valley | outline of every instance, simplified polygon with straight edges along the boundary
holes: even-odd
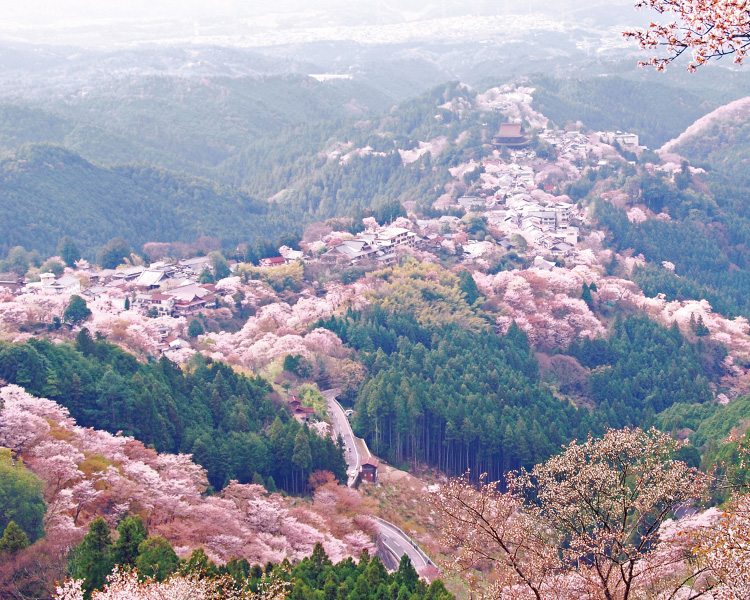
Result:
[[[639,70],[620,36],[631,7],[568,2],[500,15],[483,2],[469,15],[453,1],[406,10],[387,3],[357,13],[344,6],[331,15],[310,8],[303,26],[291,1],[230,23],[195,13],[193,23],[154,16],[151,24],[110,20],[65,47],[9,36],[11,21],[0,28],[0,400],[0,597],[72,600],[166,597],[271,600],[446,600],[487,596],[494,599],[639,597],[742,598],[748,570],[746,432],[750,419],[750,230],[745,169],[749,79],[743,69],[712,63],[691,77]],[[51,23],[43,28],[56,41],[75,30]]]

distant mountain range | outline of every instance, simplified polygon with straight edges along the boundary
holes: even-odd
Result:
[[[40,0],[30,5],[16,6],[6,11],[0,29],[0,36],[13,41],[60,43],[82,46],[114,47],[122,44],[174,40],[204,43],[209,39],[243,45],[272,45],[280,42],[259,42],[263,33],[276,34],[284,42],[288,33],[295,30],[295,41],[356,39],[358,28],[370,28],[368,42],[383,41],[376,28],[380,28],[389,42],[402,42],[427,34],[432,41],[441,41],[437,31],[427,23],[451,19],[453,34],[473,34],[482,21],[489,22],[496,17],[502,17],[492,28],[505,23],[505,34],[516,34],[517,23],[533,24],[548,23],[544,28],[557,28],[564,22],[569,30],[584,28],[605,29],[614,26],[639,24],[645,18],[635,11],[631,1],[568,0],[553,2],[534,0],[520,4],[509,1],[478,0],[469,4],[455,0],[412,0],[406,3],[389,0],[353,3],[345,0],[329,0],[313,3],[288,0],[268,4],[228,1],[214,3],[209,6],[199,2],[179,2],[171,0],[153,3],[143,1],[115,4],[82,0],[72,6],[46,0]],[[385,31],[409,23],[410,29]],[[451,34],[446,28],[441,35]]]

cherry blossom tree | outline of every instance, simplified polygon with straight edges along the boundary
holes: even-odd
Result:
[[[745,0],[637,0],[636,8],[649,8],[668,18],[669,22],[665,24],[652,22],[647,29],[626,30],[623,35],[628,39],[635,40],[644,51],[655,52],[660,48],[666,49],[666,56],[652,56],[638,64],[654,66],[660,71],[687,51],[692,55],[687,69],[692,72],[712,59],[733,55],[735,63],[742,64],[750,44],[750,11]]]
[[[599,336],[604,334],[604,327],[580,297],[582,284],[588,280],[592,281],[599,276],[583,270],[554,269],[550,271],[532,269],[525,271],[503,271],[495,275],[473,273],[477,286],[488,299],[496,299],[503,311],[497,320],[497,330],[503,334],[513,320],[524,331],[535,346],[542,349],[565,348],[574,338]]]
[[[674,598],[678,590],[682,599],[699,598],[713,583],[703,575],[708,568],[688,559],[692,549],[677,536],[660,535],[661,526],[676,508],[702,497],[708,482],[698,471],[671,457],[680,444],[657,430],[609,430],[602,439],[569,444],[563,453],[528,471],[512,474],[508,481],[509,492],[501,493],[496,482],[484,482],[477,488],[466,479],[454,479],[429,498],[444,525],[445,544],[458,549],[446,565],[448,571],[466,574],[477,567],[487,572],[485,594],[493,599],[545,599],[626,600],[637,598]],[[471,587],[478,588],[477,581],[468,577]],[[658,589],[650,584],[658,578]]]
[[[627,211],[627,217],[630,222],[638,224],[645,222],[648,218],[647,214],[639,207],[634,207]]]
[[[692,536],[696,543],[696,551],[702,564],[706,566],[717,584],[714,594],[715,600],[742,600],[750,597],[750,495],[746,486],[739,483],[734,494],[724,511],[714,518],[710,526],[701,531],[702,535]],[[748,443],[750,439],[746,433],[740,440],[731,435],[728,441],[739,441],[739,474],[747,476],[748,465],[747,461],[750,450]],[[713,508],[714,513],[720,512]]]
[[[206,471],[185,455],[158,454],[132,438],[77,426],[66,409],[47,399],[33,397],[18,386],[7,385],[0,388],[0,444],[9,446],[23,458],[29,469],[43,480],[48,509],[44,521],[47,537],[60,558],[81,539],[89,522],[100,514],[111,528],[129,512],[141,515],[153,535],[160,535],[171,542],[184,556],[202,546],[211,560],[221,564],[234,557],[247,559],[252,563],[280,562],[287,558],[297,561],[311,553],[316,542],[321,542],[330,556],[339,560],[359,554],[364,547],[374,553],[370,535],[375,532],[368,521],[358,492],[344,488],[344,496],[331,483],[335,496],[344,499],[329,511],[319,510],[317,505],[293,506],[279,495],[269,495],[262,486],[231,483],[219,495],[204,497],[207,486]],[[320,332],[321,339],[330,342],[327,333]]]
[[[175,575],[162,582],[147,579],[141,582],[137,570],[126,571],[115,569],[108,579],[106,587],[100,591],[94,591],[91,600],[275,600],[283,600],[289,593],[289,583],[281,576],[275,572],[269,575],[264,575],[256,591],[238,589],[229,576],[217,577],[200,577],[194,574],[182,575]],[[82,580],[69,580],[57,587],[56,600],[84,600]]]
[[[710,572],[719,582],[716,591],[716,597],[720,600],[742,600],[750,597],[750,497],[745,495],[735,497],[722,518],[709,534],[700,538],[698,549],[706,564],[710,566]]]

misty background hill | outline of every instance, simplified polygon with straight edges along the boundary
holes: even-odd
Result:
[[[5,236],[2,253],[16,243],[49,252],[58,236],[71,233],[72,214],[87,215],[85,247],[91,252],[122,227],[135,246],[153,237],[170,241],[211,234],[228,244],[252,240],[263,232],[275,237],[286,227],[299,227],[310,220],[356,215],[395,199],[430,206],[448,180],[446,168],[474,157],[487,133],[504,120],[500,113],[472,111],[455,118],[446,112],[445,103],[466,101],[493,86],[515,83],[533,88],[533,106],[559,126],[633,131],[649,148],[658,148],[712,110],[750,94],[750,77],[721,63],[687,77],[679,64],[662,74],[637,68],[637,49],[623,42],[622,29],[642,23],[649,13],[636,12],[629,1],[491,2],[430,1],[355,3],[335,1],[315,5],[289,0],[273,4],[225,2],[210,6],[195,2],[107,4],[35,0],[10,10],[0,28],[0,157],[4,157],[5,215],[13,233]],[[445,135],[455,144],[427,169],[423,161],[403,166],[398,154]],[[126,216],[129,203],[166,218],[170,226],[153,227],[153,218],[139,224]],[[239,202],[254,207],[240,217],[241,231],[233,233],[230,207]],[[112,204],[115,224],[106,223],[102,207]],[[140,178],[150,181],[157,172],[160,185],[146,191]],[[203,205],[209,198],[221,208],[212,213]],[[365,150],[342,161],[335,157]]]

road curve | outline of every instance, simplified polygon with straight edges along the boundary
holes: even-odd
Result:
[[[380,518],[376,517],[378,521],[379,537],[386,547],[399,559],[404,554],[408,555],[414,567],[418,570],[429,565],[433,564],[429,558],[419,547],[414,541],[399,528],[393,524]]]
[[[334,436],[341,435],[344,440],[348,479],[348,486],[352,487],[356,481],[362,459],[349,421],[336,397],[340,392],[339,388],[322,391],[323,396],[327,399],[329,409],[328,413],[331,420]],[[378,532],[379,538],[388,550],[399,560],[403,554],[407,554],[411,560],[414,567],[418,569],[434,564],[415,542],[397,526],[377,516],[378,526]]]
[[[350,423],[344,412],[344,409],[336,399],[340,389],[332,389],[321,392],[328,402],[329,414],[332,425],[334,438],[341,434],[344,441],[345,450],[344,450],[347,466],[348,486],[352,487],[356,480],[362,460]]]

